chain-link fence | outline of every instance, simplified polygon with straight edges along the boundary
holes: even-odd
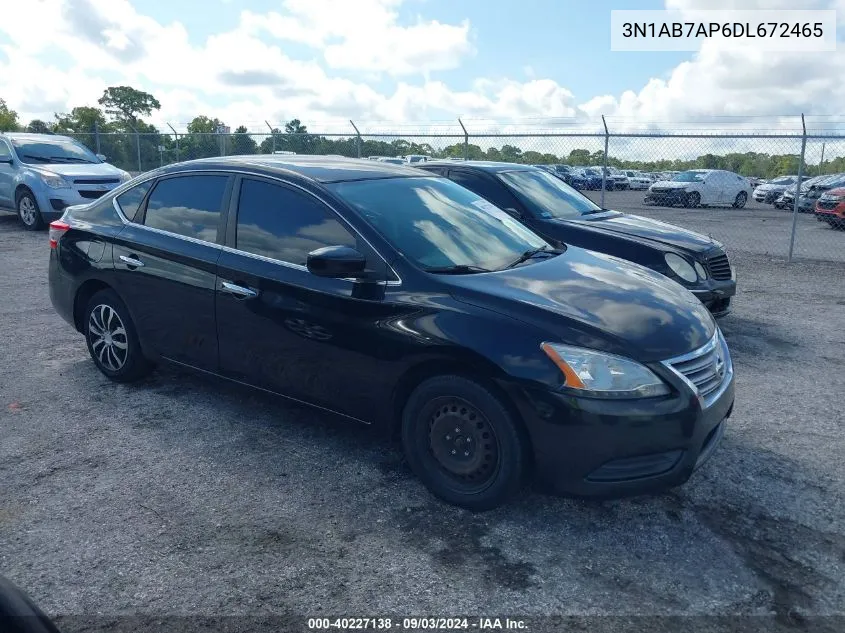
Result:
[[[506,161],[528,164],[558,164],[591,169],[602,177],[602,183],[583,192],[604,207],[666,221],[717,238],[730,250],[777,257],[845,261],[845,229],[845,219],[826,222],[814,210],[827,185],[808,179],[842,172],[845,186],[845,136],[825,131],[816,134],[803,128],[779,133],[691,131],[626,131],[569,129],[522,131],[512,126],[501,132],[473,133],[461,125],[406,133],[381,128],[330,133],[154,133],[99,133],[71,135],[119,167],[135,174],[178,161],[231,155],[287,153],[369,158],[420,155],[435,158]],[[716,169],[743,175],[754,186],[758,180],[800,175],[803,184],[800,195],[794,195],[795,186],[771,185],[766,196],[739,179],[702,183],[663,183],[677,172]],[[654,189],[670,189],[681,186],[685,196],[651,196]],[[825,205],[840,209],[827,193]]]

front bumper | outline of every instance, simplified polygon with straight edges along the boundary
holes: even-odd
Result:
[[[834,208],[830,209],[821,208],[818,204],[814,211],[815,215],[818,220],[834,223],[838,223],[845,222],[845,203],[839,203]]]
[[[112,188],[116,187],[121,183],[117,183],[101,191],[97,191],[98,197],[86,197],[93,194],[87,193],[84,197],[79,190],[71,188],[61,189],[50,189],[46,187],[40,187],[34,192],[42,217],[45,222],[50,222],[60,218],[68,206],[77,205],[90,204],[109,192]]]
[[[709,279],[699,285],[699,287],[688,289],[716,316],[724,316],[730,312],[731,299],[736,293],[736,280],[735,277],[729,280],[717,280]]]
[[[752,196],[755,201],[759,203],[771,204],[775,202],[783,193],[779,191],[767,191],[759,192],[755,191]]]
[[[575,397],[558,392],[544,391],[522,392],[515,397],[533,445],[536,478],[541,487],[560,494],[593,497],[615,497],[659,491],[682,484],[713,454],[724,433],[726,420],[732,413],[734,401],[734,379],[732,375],[723,386],[720,394],[707,408],[692,390],[682,385],[676,395],[646,400],[618,401]]]
[[[683,189],[673,189],[668,191],[659,191],[661,192],[649,191],[645,194],[644,201],[645,204],[651,204],[668,206],[672,206],[685,203],[687,192]]]

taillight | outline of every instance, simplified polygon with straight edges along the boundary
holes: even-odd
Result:
[[[49,228],[49,242],[51,248],[56,248],[58,244],[58,241],[62,236],[67,231],[71,228],[69,224],[61,220],[57,220],[50,223]]]

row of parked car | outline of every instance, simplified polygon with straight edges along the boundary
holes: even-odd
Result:
[[[624,170],[613,167],[591,166],[573,166],[562,164],[539,164],[534,166],[547,171],[578,190],[601,190],[603,181],[606,190],[646,190],[652,183],[662,180],[670,179],[679,172],[644,172],[636,170]]]
[[[802,179],[797,207],[799,213],[814,213],[817,220],[827,222],[832,228],[845,228],[845,173],[823,175]],[[772,205],[776,208],[792,210],[795,206],[795,202],[798,179],[797,174],[779,177],[763,183],[754,190],[754,199],[759,202]]]
[[[713,316],[727,312],[736,289],[736,276],[722,245],[712,238],[649,219],[601,208],[559,178],[532,166],[490,162],[420,161],[412,166],[326,156],[255,155],[204,159],[162,167],[123,183],[119,171],[68,138],[0,137],[9,154],[13,197],[23,199],[31,183],[46,193],[32,196],[36,222],[20,204],[17,211],[27,229],[49,221],[49,291],[56,312],[84,336],[94,365],[108,378],[122,383],[140,379],[158,363],[171,362],[308,403],[351,419],[380,425],[400,439],[411,469],[440,499],[475,510],[490,509],[518,493],[529,474],[561,493],[604,495],[658,490],[683,483],[716,449],[733,408],[734,383],[729,351]]]

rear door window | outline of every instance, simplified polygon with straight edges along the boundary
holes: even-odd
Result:
[[[133,221],[154,181],[150,180],[139,184],[125,191],[116,197],[116,201],[120,209],[128,221]]]
[[[158,182],[149,197],[143,220],[145,226],[212,243],[217,241],[218,231],[226,189],[229,179],[228,175],[187,175],[163,179]]]

